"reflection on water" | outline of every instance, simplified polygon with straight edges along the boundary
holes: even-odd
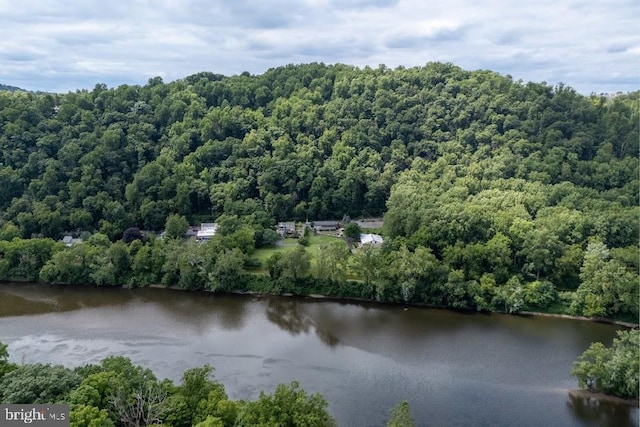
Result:
[[[267,301],[266,315],[267,319],[285,331],[293,335],[297,335],[303,333],[309,333],[312,329],[321,341],[329,347],[334,347],[340,342],[329,330],[318,327],[312,319],[306,314],[301,312],[301,305],[296,299],[290,299],[268,298]]]
[[[601,401],[583,396],[569,394],[567,398],[567,406],[571,411],[574,417],[582,422],[584,426],[611,427],[638,426],[639,422],[638,417],[638,410],[636,408],[622,404],[616,404],[609,402]]]
[[[297,380],[310,392],[322,392],[329,402],[329,409],[342,426],[384,426],[390,408],[402,400],[409,400],[417,425],[444,426],[486,425],[553,426],[632,425],[639,411],[618,405],[594,407],[565,398],[567,390],[576,386],[568,374],[573,360],[595,340],[610,344],[617,330],[613,326],[579,321],[456,312],[387,305],[345,303],[306,299],[226,295],[159,289],[107,289],[91,287],[26,284],[0,284],[0,340],[8,343],[13,361],[61,363],[71,366],[94,363],[109,355],[123,355],[165,377],[179,380],[184,370],[209,362],[233,399],[255,399],[261,390],[271,391],[279,383]]]

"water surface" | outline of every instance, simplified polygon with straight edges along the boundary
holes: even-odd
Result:
[[[575,320],[461,313],[444,310],[273,297],[227,296],[159,289],[113,289],[9,283],[0,285],[0,341],[8,343],[12,360],[19,362],[42,362],[75,366],[98,361],[109,355],[123,355],[152,370],[158,377],[179,380],[183,370],[208,363],[215,367],[215,377],[224,383],[231,399],[255,399],[261,390],[271,392],[278,383],[298,380],[308,392],[321,392],[328,401],[331,414],[344,426],[384,426],[390,409],[400,400],[408,400],[418,426],[638,426],[638,409],[611,405],[590,406],[568,397],[567,390],[577,386],[568,373],[574,360],[595,340],[610,345],[616,330],[615,326]]]

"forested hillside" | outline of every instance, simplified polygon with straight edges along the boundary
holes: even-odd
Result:
[[[21,89],[21,88],[9,85],[0,84],[0,91],[21,91],[24,89]]]
[[[344,65],[313,64],[275,68],[255,77],[246,73],[232,78],[205,72],[166,84],[156,77],[143,86],[97,87],[63,95],[0,91],[0,238],[60,237],[67,230],[99,231],[115,242],[128,227],[161,230],[170,214],[184,215],[191,223],[220,221],[222,236],[250,229],[250,246],[261,247],[276,221],[384,215],[386,244],[379,256],[380,271],[360,265],[361,279],[372,289],[356,295],[386,300],[401,300],[486,309],[571,305],[576,314],[637,317],[637,289],[639,217],[638,147],[640,91],[612,98],[579,95],[569,87],[519,82],[489,71],[466,71],[449,64],[432,63],[420,68],[356,68]],[[5,277],[12,268],[5,248]],[[558,290],[576,291],[569,296],[557,294]]]

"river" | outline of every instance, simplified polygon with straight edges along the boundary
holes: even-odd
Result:
[[[308,392],[321,392],[329,403],[329,410],[341,426],[384,426],[390,409],[399,401],[408,400],[417,426],[638,426],[638,410],[621,405],[602,404],[597,408],[569,398],[566,392],[577,385],[568,373],[574,360],[595,340],[611,345],[617,326],[576,320],[470,313],[410,307],[291,298],[209,294],[162,289],[118,289],[15,283],[0,284],[0,341],[8,343],[11,359],[17,362],[39,362],[76,366],[101,360],[108,355],[126,355],[136,363],[152,369],[158,377],[179,381],[183,370],[208,363],[215,367],[215,375],[233,399],[256,399],[261,389],[271,393],[277,384],[298,380]]]

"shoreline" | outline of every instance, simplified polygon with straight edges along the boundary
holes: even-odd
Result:
[[[361,298],[330,296],[319,294],[298,295],[291,293],[267,293],[248,290],[246,291],[236,290],[222,292],[219,294],[262,296],[277,296],[289,298],[295,298],[319,300],[324,300],[336,302],[352,302],[394,306],[407,308],[412,307],[421,308],[442,309],[465,313],[496,314],[506,314],[518,317],[544,317],[573,320],[585,321],[615,325],[631,329],[640,329],[640,323],[634,323],[617,320],[598,317],[590,317],[562,314],[540,312],[524,311],[513,313],[509,313],[498,311],[480,311],[468,308],[456,308],[431,304],[407,303],[384,301],[379,301]],[[133,289],[153,288],[156,289],[167,289],[184,291],[213,293],[205,289],[185,289],[174,285],[168,286],[157,284],[151,284],[146,286],[134,287],[122,285],[121,287],[115,286],[108,288]],[[44,285],[61,286],[87,286],[85,285],[72,285],[68,283],[54,283],[12,279],[10,280],[0,280],[0,283],[39,283]],[[96,285],[88,285],[95,287],[101,287]]]
[[[574,320],[578,320],[589,321],[599,323],[613,324],[633,329],[640,329],[640,323],[634,323],[605,318],[595,317],[589,317],[572,315],[562,314],[536,312],[522,311],[524,312],[513,313],[514,315],[543,317],[562,318]]]
[[[602,402],[618,404],[622,404],[634,407],[640,407],[640,399],[628,399],[606,394],[582,389],[573,389],[568,391],[568,396],[575,398],[579,398],[587,400],[590,404],[594,404],[598,405],[602,403]]]
[[[290,293],[273,294],[254,291],[244,291],[237,290],[222,292],[223,294],[260,296],[277,296],[289,298],[296,298],[320,300],[325,300],[335,302],[347,302],[368,303],[384,305],[423,308],[439,309],[450,310],[459,312],[491,314],[506,314],[514,316],[527,317],[544,317],[573,320],[587,321],[599,323],[611,324],[632,329],[640,329],[640,323],[634,323],[605,318],[580,316],[555,313],[549,313],[525,311],[513,313],[509,313],[497,311],[481,311],[470,309],[461,309],[430,304],[388,302],[371,300],[362,298],[329,296],[320,294],[316,294],[298,295]],[[195,290],[185,289],[175,286],[166,286],[157,284],[145,286],[149,288],[178,290],[183,291],[201,291],[210,293],[212,292],[205,289]],[[122,287],[128,289],[134,289],[127,287]]]

